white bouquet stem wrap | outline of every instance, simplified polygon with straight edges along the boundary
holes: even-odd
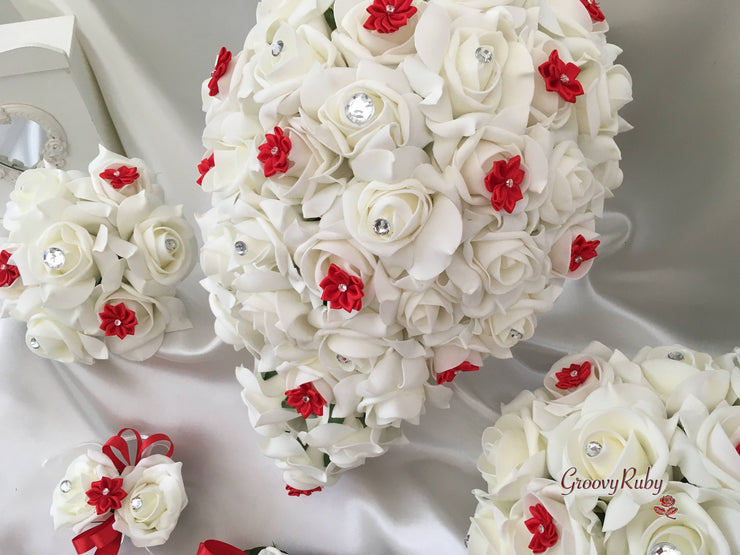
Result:
[[[740,514],[740,362],[738,351],[714,358],[678,345],[641,349],[632,360],[620,352],[594,342],[581,353],[570,355],[556,362],[545,376],[543,389],[523,392],[503,408],[500,419],[483,433],[483,452],[477,464],[488,489],[473,491],[479,503],[471,523],[468,542],[469,553],[510,555],[526,553],[567,554],[713,554],[731,555],[740,552],[737,518]]]
[[[164,544],[175,528],[181,512],[188,503],[181,474],[181,463],[170,459],[175,446],[165,433],[143,437],[133,428],[124,428],[111,438],[98,450],[91,450],[72,461],[53,493],[51,512],[55,528],[70,527],[78,534],[72,541],[77,553],[85,553],[92,550],[109,555],[117,555],[124,537],[128,537],[136,547],[151,547]],[[166,454],[152,454],[152,450],[165,447]]]
[[[606,41],[607,23],[597,4],[588,0],[265,0],[257,4],[256,23],[238,54],[221,47],[213,72],[201,89],[206,116],[198,183],[211,197],[212,207],[197,217],[203,237],[201,261],[219,338],[255,356],[255,367],[237,370],[254,427],[265,437],[264,451],[278,462],[290,487],[308,491],[332,482],[337,473],[384,452],[404,421],[417,422],[428,397],[445,403],[438,386],[463,371],[477,370],[485,357],[511,358],[511,347],[534,334],[538,314],[551,309],[566,280],[585,276],[599,252],[594,220],[621,181],[615,135],[630,128],[617,113],[631,98],[630,74],[614,62],[620,50]]]
[[[67,363],[78,362],[90,364],[96,359],[107,359],[111,352],[130,360],[139,361],[149,358],[159,349],[165,333],[191,327],[183,304],[176,296],[176,287],[190,272],[195,263],[197,247],[193,231],[182,215],[181,206],[164,205],[162,189],[151,180],[150,172],[142,160],[125,158],[108,151],[101,146],[99,155],[89,165],[89,178],[78,172],[47,169],[29,169],[18,178],[2,223],[9,235],[0,240],[0,298],[3,302],[0,315],[12,317],[27,323],[26,345],[37,355]]]

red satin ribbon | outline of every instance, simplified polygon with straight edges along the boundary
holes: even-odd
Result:
[[[122,538],[122,534],[113,529],[114,517],[111,515],[106,521],[84,532],[73,538],[72,542],[78,554],[85,553],[96,548],[95,555],[117,555],[119,551]]]
[[[208,540],[200,544],[198,551],[195,555],[244,555],[245,552],[227,543],[216,540]]]
[[[156,443],[165,442],[170,445],[165,456],[170,457],[174,450],[174,445],[170,438],[164,434],[154,434],[142,440],[141,436],[138,431],[132,428],[123,428],[118,434],[110,438],[102,448],[102,452],[108,456],[115,466],[118,472],[122,472],[127,466],[134,466],[140,461],[145,451]],[[131,458],[131,452],[129,442],[132,435],[136,443],[136,449],[133,460]],[[125,438],[125,434],[129,439]]]

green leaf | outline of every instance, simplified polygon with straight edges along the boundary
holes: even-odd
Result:
[[[261,373],[263,380],[268,380],[273,377],[277,375],[277,371],[271,371],[267,372],[263,372]]]
[[[294,409],[295,407],[290,406],[292,405],[288,405],[288,399],[287,397],[282,401],[281,405],[283,408],[290,409]]]
[[[328,454],[324,454],[324,465],[326,468],[330,464],[331,460],[329,455]]]
[[[345,419],[343,418],[336,418],[332,416],[334,408],[335,408],[335,404],[330,404],[329,409],[329,415],[328,422],[331,423],[336,423],[343,424]]]
[[[326,21],[331,30],[333,31],[337,29],[333,8],[329,8],[323,14]]]

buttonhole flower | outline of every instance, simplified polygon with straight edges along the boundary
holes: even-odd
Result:
[[[323,489],[321,487],[317,487],[309,490],[302,490],[294,488],[288,485],[287,484],[285,488],[289,496],[293,496],[298,497],[302,495],[310,496],[313,492],[319,492]]]
[[[96,513],[100,515],[110,511],[119,509],[122,505],[121,501],[128,495],[122,488],[123,478],[112,478],[104,476],[98,481],[91,483],[91,488],[85,492],[88,498],[88,504],[96,508]]]
[[[497,211],[503,209],[508,213],[512,213],[517,201],[523,198],[520,185],[526,172],[520,168],[521,157],[518,154],[507,161],[501,160],[494,162],[492,170],[485,177],[484,182],[487,190],[492,193],[491,200],[493,208]]]
[[[364,28],[386,34],[394,32],[407,24],[407,20],[413,16],[417,11],[416,7],[412,6],[412,0],[374,0],[373,4],[366,9],[369,14],[368,18],[364,24]]]
[[[200,176],[196,182],[198,185],[202,185],[202,182],[205,176],[215,165],[213,152],[209,157],[203,159],[197,166]]]
[[[127,308],[123,302],[114,305],[106,304],[103,311],[98,314],[101,320],[100,329],[104,330],[106,336],[118,336],[121,340],[128,335],[135,335],[135,327],[138,323],[135,312]]]
[[[553,546],[557,543],[558,537],[557,531],[551,515],[541,503],[529,507],[530,513],[533,517],[525,521],[525,525],[529,531],[533,536],[528,546],[534,554],[544,553],[548,548]]]
[[[265,177],[272,177],[276,172],[287,173],[289,166],[288,154],[291,152],[292,143],[280,127],[274,127],[274,134],[265,134],[266,141],[259,146],[258,160],[264,164],[264,173]]]
[[[221,46],[214,69],[211,74],[211,78],[208,83],[209,95],[214,96],[218,94],[219,92],[218,80],[226,73],[232,57],[232,53],[224,47]]]
[[[577,96],[585,94],[584,93],[581,83],[576,79],[581,69],[576,65],[572,63],[566,63],[560,60],[557,49],[550,54],[548,61],[540,65],[538,69],[545,81],[546,90],[556,92],[567,102],[574,103]]]
[[[301,415],[304,419],[313,414],[319,416],[323,415],[323,406],[327,403],[319,392],[317,392],[311,383],[305,383],[297,388],[284,392],[287,397],[286,404],[295,408]]]
[[[328,274],[319,284],[323,291],[321,299],[329,302],[329,307],[333,309],[343,309],[350,313],[353,310],[360,310],[362,306],[361,300],[364,295],[364,284],[360,278],[349,274],[334,264],[331,264],[328,270]]]
[[[127,185],[135,182],[139,177],[138,168],[123,165],[116,168],[109,168],[99,174],[102,179],[109,182],[114,189],[120,189]]]
[[[2,250],[0,253],[0,287],[11,286],[20,275],[18,268],[8,262],[11,255],[8,251]]]
[[[597,255],[596,249],[600,243],[600,240],[587,241],[584,236],[579,234],[573,242],[571,250],[571,258],[569,268],[570,272],[577,270],[583,262],[596,257]]]
[[[437,385],[448,382],[452,382],[455,377],[461,372],[474,371],[478,371],[479,367],[473,365],[466,361],[453,368],[442,372],[436,376]]]
[[[591,366],[590,362],[586,361],[581,364],[574,363],[567,367],[554,374],[557,379],[556,387],[565,390],[574,388],[584,383],[591,373]]]
[[[598,5],[597,0],[581,0],[581,2],[587,10],[592,20],[596,22],[601,22],[605,20],[605,16]]]

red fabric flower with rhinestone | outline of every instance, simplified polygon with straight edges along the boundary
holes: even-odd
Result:
[[[366,9],[369,14],[368,18],[364,24],[364,28],[382,33],[392,33],[396,31],[407,24],[407,20],[417,12],[417,8],[412,5],[412,0],[374,0],[373,4]]]
[[[310,490],[302,490],[294,488],[288,485],[284,488],[288,491],[288,495],[298,497],[302,495],[310,496],[313,492],[319,492],[323,489],[321,487],[317,487]]]
[[[286,404],[295,408],[301,415],[304,419],[313,414],[320,416],[323,414],[323,406],[327,403],[319,392],[315,389],[311,383],[305,383],[297,388],[284,392],[287,397]]]
[[[110,478],[104,476],[98,481],[92,483],[90,488],[86,493],[88,499],[87,503],[96,508],[96,513],[100,515],[110,511],[119,509],[122,505],[121,501],[128,495],[122,488],[123,478]]]
[[[557,50],[553,50],[547,62],[540,65],[538,69],[544,79],[547,90],[557,92],[567,102],[574,103],[577,96],[584,94],[582,86],[576,79],[580,72],[580,68],[576,65],[572,63],[565,63],[559,57]]]
[[[557,543],[558,535],[556,528],[551,515],[541,503],[536,503],[538,504],[528,507],[532,518],[526,520],[524,524],[533,536],[528,546],[534,554],[544,553],[548,548],[553,546]]]
[[[109,168],[99,174],[101,178],[109,182],[114,189],[119,189],[136,181],[139,177],[138,168],[123,165],[117,168]]]
[[[599,254],[595,250],[601,242],[597,240],[591,241],[587,241],[584,236],[579,234],[572,243],[570,264],[568,269],[572,272],[578,269],[582,263],[595,257]]]
[[[361,300],[364,295],[364,284],[360,278],[349,274],[334,264],[331,264],[328,270],[328,274],[319,284],[323,291],[321,299],[325,301],[329,301],[329,307],[333,309],[343,309],[350,313],[353,310],[361,310],[362,304]]]
[[[491,200],[493,208],[497,211],[503,209],[508,213],[512,213],[514,209],[516,202],[523,198],[520,185],[526,172],[520,168],[521,157],[518,154],[507,161],[501,160],[494,162],[492,170],[486,176],[484,182],[487,190],[492,193]]]
[[[479,370],[479,367],[473,365],[466,361],[453,368],[442,372],[443,373],[438,374],[436,378],[437,384],[440,384],[453,381],[453,380],[460,372],[477,371]]]
[[[581,0],[581,2],[587,10],[592,20],[597,22],[601,22],[605,20],[605,16],[598,5],[596,0]]]
[[[274,134],[265,134],[266,141],[259,146],[258,160],[264,164],[264,173],[265,177],[270,177],[278,172],[284,173],[288,171],[289,165],[288,155],[292,147],[292,143],[280,127],[274,127]]]
[[[20,275],[17,266],[8,263],[11,253],[3,249],[0,253],[0,287],[11,286]]]
[[[138,323],[135,312],[127,308],[123,302],[116,305],[106,304],[103,311],[98,314],[101,320],[100,329],[104,330],[106,336],[118,336],[121,340],[128,335],[135,335],[135,327]]]
[[[215,165],[213,152],[209,157],[205,158],[198,164],[197,168],[200,174],[200,176],[196,182],[198,185],[202,185],[202,182],[205,176]]]
[[[554,375],[558,380],[556,384],[556,387],[563,390],[572,389],[584,383],[591,373],[591,366],[590,362],[586,361],[579,365],[575,363],[566,368],[562,369]]]
[[[736,445],[736,450],[739,456],[740,456],[740,443],[738,443],[737,447]]]
[[[216,96],[219,92],[218,80],[226,73],[232,57],[232,53],[224,47],[221,47],[214,69],[211,74],[211,78],[208,83],[209,92],[209,96]]]

